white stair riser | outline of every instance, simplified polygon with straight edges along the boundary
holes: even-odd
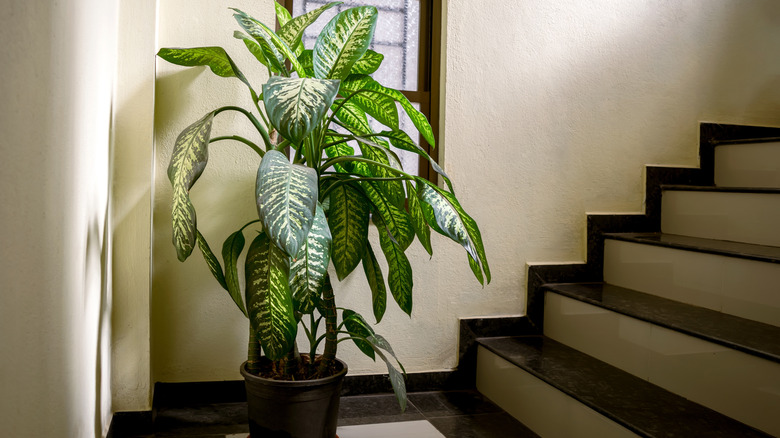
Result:
[[[545,299],[544,334],[549,337],[646,380],[656,385],[771,434],[780,436],[780,364],[712,343],[553,293],[548,292]]]
[[[765,245],[780,246],[780,194],[758,193],[738,193],[670,190],[663,193],[662,202],[662,229],[664,233]]]
[[[780,327],[780,264],[763,262],[745,259],[614,240],[605,239],[604,276],[605,282],[674,300],[774,325]]]
[[[715,164],[714,168],[715,184],[722,187],[753,187],[780,188],[780,143],[758,143],[754,144],[720,145],[715,147]]]
[[[572,398],[527,372],[480,346],[478,351],[476,384],[479,391],[511,415],[542,437],[590,438],[594,437],[607,438],[629,438],[637,435]]]

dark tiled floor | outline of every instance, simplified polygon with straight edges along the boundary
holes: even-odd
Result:
[[[448,438],[517,438],[536,437],[538,436],[476,391],[463,391],[423,392],[409,394],[409,403],[406,411],[402,412],[393,394],[351,396],[341,398],[339,426],[426,420]],[[228,434],[248,433],[245,403],[222,403],[183,408],[158,408],[153,434],[124,434],[117,430],[113,434],[113,438],[157,438],[166,437],[221,438]]]

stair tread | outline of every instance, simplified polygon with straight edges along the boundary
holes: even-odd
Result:
[[[701,252],[773,263],[780,263],[780,247],[753,244],[729,241],[686,236],[653,232],[654,233],[605,233],[603,237],[612,239],[636,243],[667,247],[677,249]]]
[[[638,319],[769,360],[780,363],[780,327],[716,311],[605,283],[560,283],[542,285],[543,290],[550,291]]]
[[[711,192],[732,193],[747,193],[770,194],[780,194],[780,188],[754,187],[741,187],[719,186],[707,186],[685,185],[676,185],[671,184],[667,185],[661,185],[661,190],[686,191]]]
[[[710,437],[765,437],[770,436],[744,424],[654,385],[644,380],[544,336],[481,338],[477,341],[489,350],[605,416],[642,436],[653,437],[705,436]]]

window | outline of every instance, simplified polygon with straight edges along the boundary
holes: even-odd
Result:
[[[439,63],[441,0],[345,0],[342,4],[334,7],[324,13],[316,23],[308,28],[303,38],[304,46],[309,49],[313,48],[316,35],[334,15],[346,9],[357,6],[370,5],[377,7],[379,16],[371,49],[384,55],[383,65],[372,76],[383,85],[400,90],[430,121],[435,136],[438,140],[439,96]],[[413,153],[396,150],[406,171],[435,181],[436,174],[426,160]],[[287,0],[279,2],[296,16],[306,13],[325,4],[328,0]],[[438,158],[437,149],[432,151],[427,143],[417,133],[410,121],[402,117],[401,128],[412,136],[434,159]]]

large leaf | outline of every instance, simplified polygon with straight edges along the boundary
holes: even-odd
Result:
[[[289,287],[289,258],[271,242],[265,233],[261,233],[253,241],[248,250],[245,267],[246,281],[246,299],[250,322],[257,333],[265,355],[272,360],[281,359],[293,348],[297,331],[297,323],[294,316],[293,304]]]
[[[283,40],[278,35],[265,25],[237,8],[230,8],[235,11],[234,17],[242,28],[250,35],[255,38],[264,50],[266,50],[266,45],[271,49],[276,59],[280,65],[284,65],[285,59],[289,60],[291,64],[301,77],[305,77],[305,72],[303,68],[297,61],[297,56]],[[286,71],[285,67],[282,71]]]
[[[320,16],[324,12],[334,6],[341,4],[343,2],[333,2],[324,5],[314,10],[291,19],[284,23],[280,22],[281,28],[278,33],[279,37],[282,38],[289,47],[294,50],[298,50],[301,45],[301,39],[305,29],[315,22]],[[280,14],[277,11],[277,16]]]
[[[383,145],[378,144],[374,139],[368,139],[364,137],[355,136],[361,150],[363,157],[378,163],[389,166],[399,171],[403,171],[401,161],[382,139],[377,140]],[[404,190],[402,181],[398,180],[377,180],[372,183],[383,192],[386,198],[392,202],[397,208],[403,208],[406,196]],[[360,163],[361,165],[367,167],[369,171],[367,176],[371,176],[383,178],[397,178],[399,174],[385,167],[367,163]]]
[[[377,226],[380,240],[380,244],[388,264],[388,282],[391,293],[395,301],[404,312],[411,316],[413,301],[412,290],[413,292],[413,278],[411,265],[402,248],[390,235],[384,224],[382,219],[378,216],[374,214],[373,219]]]
[[[282,152],[273,150],[266,153],[258,169],[256,187],[256,194],[258,213],[265,231],[273,243],[292,257],[298,254],[305,241],[314,218],[318,192],[316,170],[304,166],[291,164]]]
[[[297,311],[304,313],[310,313],[316,307],[327,272],[330,259],[330,245],[332,240],[326,217],[321,205],[317,204],[314,220],[304,244],[295,258],[292,262],[290,270],[290,287]]]
[[[274,0],[274,4],[275,12],[279,26],[282,27],[289,22],[292,18],[290,12],[276,0]]]
[[[480,231],[475,221],[465,212],[454,195],[435,186],[426,180],[418,177],[418,195],[422,201],[422,207],[429,225],[436,230],[462,245],[466,250],[474,263],[478,263],[484,272],[488,284],[491,280],[490,271],[483,245]]]
[[[369,49],[365,53],[352,67],[351,74],[372,74],[379,68],[384,58],[384,55]]]
[[[348,9],[338,14],[323,28],[318,37],[314,47],[314,69],[316,77],[324,79],[344,79],[349,75],[353,65],[360,59],[367,50],[373,38],[378,13],[374,6],[364,6]]]
[[[234,38],[242,40],[247,48],[255,57],[259,62],[269,68],[272,73],[279,73],[284,70],[283,64],[279,60],[277,57],[277,52],[273,50],[271,46],[264,40],[259,41],[239,31],[234,31]]]
[[[418,111],[400,91],[389,88],[383,86],[367,75],[351,75],[341,83],[341,94],[351,94],[361,90],[372,91],[386,96],[400,103],[402,108],[406,113],[417,129],[426,141],[433,147],[435,147],[435,141],[432,129],[425,115]]]
[[[381,321],[386,309],[387,293],[385,285],[384,277],[382,273],[381,268],[370,244],[367,241],[367,245],[363,253],[362,260],[363,268],[372,293],[372,308],[377,324]]]
[[[405,411],[407,404],[407,395],[404,376],[393,364],[382,351],[383,349],[392,355],[401,370],[405,372],[402,366],[395,356],[388,342],[378,334],[374,334],[366,339],[373,348],[376,354],[385,362],[388,369],[389,378],[393,389],[402,411]]]
[[[371,209],[369,201],[365,198],[360,190],[349,184],[342,184],[332,190],[330,197],[330,205],[328,222],[332,235],[332,254],[331,258],[335,267],[339,280],[343,280],[357,265],[361,261],[361,257],[367,242],[369,217]]]
[[[200,176],[205,168],[208,160],[208,148],[214,112],[210,112],[202,118],[186,128],[180,133],[176,140],[167,173],[173,188],[172,215],[173,235],[173,243],[176,249],[178,259],[183,262],[192,253],[196,240],[196,213],[189,196],[189,190]]]
[[[222,77],[236,77],[249,86],[249,83],[245,77],[222,47],[200,47],[183,49],[173,48],[164,48],[160,49],[157,55],[167,61],[177,65],[186,66],[208,66],[212,72]]]
[[[228,291],[232,299],[243,313],[247,315],[243,302],[238,275],[237,264],[238,258],[243,249],[245,244],[245,240],[242,232],[243,228],[229,235],[223,244],[222,250],[222,254],[225,265],[225,277]]]
[[[360,184],[369,200],[371,201],[382,220],[383,226],[387,228],[393,240],[400,245],[402,251],[406,250],[413,240],[415,235],[410,218],[407,212],[396,206],[388,199],[384,195],[381,191],[377,189],[376,182],[363,181]],[[380,226],[380,235],[383,234]]]
[[[335,98],[339,87],[339,81],[305,78],[287,78],[275,76],[269,79],[263,86],[263,97],[266,111],[271,122],[284,137],[297,145],[317,127]]]
[[[393,146],[399,149],[415,153],[427,159],[434,171],[441,175],[451,191],[454,192],[452,184],[450,179],[443,169],[439,166],[437,162],[431,158],[427,152],[415,142],[411,138],[407,133],[401,130],[397,130],[393,131],[384,131],[378,134],[379,136],[387,138]]]
[[[383,94],[371,92],[362,92],[352,95],[349,100],[353,102],[376,120],[386,126],[397,131],[399,124],[398,111],[394,100]]]
[[[350,334],[354,343],[364,354],[375,360],[374,349],[370,343],[364,339],[374,334],[373,330],[364,319],[361,315],[349,309],[343,309],[342,318],[345,327]]]
[[[430,229],[425,218],[420,202],[416,195],[417,191],[411,182],[407,180],[406,185],[407,193],[409,194],[408,198],[407,206],[411,219],[412,226],[418,239],[429,255],[432,255],[432,247],[430,237]]]

